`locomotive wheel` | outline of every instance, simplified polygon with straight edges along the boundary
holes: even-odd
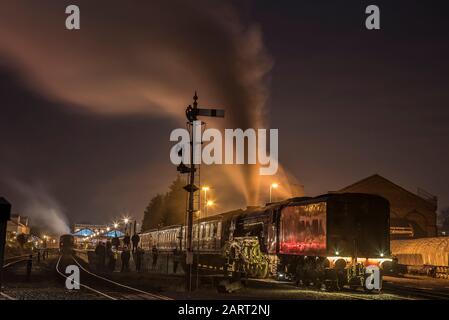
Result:
[[[336,280],[326,280],[324,284],[325,286],[325,290],[329,292],[338,291],[338,285]]]
[[[365,288],[364,284],[363,283],[363,279],[361,278],[352,278],[349,282],[349,286],[351,290],[356,290],[360,288],[361,287]]]

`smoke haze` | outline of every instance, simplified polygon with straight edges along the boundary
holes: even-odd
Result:
[[[44,0],[38,1],[15,0],[0,2],[0,49],[9,65],[14,66],[31,89],[51,100],[71,106],[72,110],[103,115],[130,115],[170,116],[184,122],[184,109],[190,101],[195,89],[199,90],[200,106],[226,108],[226,120],[219,122],[211,122],[211,126],[237,128],[258,128],[264,125],[264,108],[268,93],[266,76],[273,64],[264,46],[260,29],[256,24],[244,24],[232,6],[224,1],[201,0],[197,1],[172,0],[138,1],[77,1],[81,14],[81,31],[69,31],[65,29],[65,8],[73,2]],[[256,182],[258,171],[258,166],[235,166],[224,169],[228,186],[239,191],[247,203],[255,204],[259,192]]]
[[[70,233],[70,229],[64,212],[59,203],[53,198],[45,187],[41,184],[36,184],[32,185],[23,183],[13,179],[10,183],[11,187],[16,190],[22,199],[23,212],[19,212],[22,215],[28,216],[31,220],[31,225],[38,225],[44,229],[50,231],[55,234],[58,235]]]

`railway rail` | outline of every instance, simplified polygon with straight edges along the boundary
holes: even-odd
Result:
[[[14,266],[19,263],[23,262],[27,262],[30,258],[30,254],[26,254],[28,255],[22,255],[10,257],[4,259],[3,269],[6,269],[10,267]],[[5,293],[0,291],[0,296],[8,300],[18,300],[13,297]],[[31,254],[31,258],[33,258],[35,254]]]
[[[421,299],[438,300],[449,300],[449,291],[437,291],[430,288],[429,289],[419,288],[388,283],[384,283],[383,290],[386,293],[390,293],[411,298]]]
[[[14,265],[21,262],[25,262],[29,260],[31,255],[32,259],[34,256],[34,254],[29,254],[27,255],[23,255],[11,257],[4,259],[4,262],[3,269],[5,269]]]
[[[140,289],[125,285],[99,275],[92,272],[83,267],[75,256],[66,257],[74,262],[79,268],[81,272],[81,278],[83,279],[83,283],[77,283],[81,287],[98,295],[104,298],[111,300],[172,300],[168,297],[160,294],[151,293]],[[61,268],[63,256],[60,256],[56,264],[56,272],[65,279],[69,278],[64,273]]]

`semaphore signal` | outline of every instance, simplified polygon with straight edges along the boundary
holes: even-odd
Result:
[[[192,275],[193,253],[192,242],[194,203],[194,193],[199,190],[199,187],[194,184],[196,170],[194,160],[193,139],[191,139],[192,143],[190,145],[190,168],[181,162],[177,167],[177,171],[183,174],[189,173],[189,184],[183,188],[189,193],[187,214],[187,228],[186,233],[187,237],[186,242],[186,263],[187,267],[186,278],[186,291],[192,291]],[[206,109],[198,108],[198,96],[196,90],[193,99],[193,105],[189,105],[186,109],[185,113],[191,130],[190,134],[193,138],[194,132],[194,122],[198,120],[198,116],[215,117],[219,117],[223,118],[225,113],[224,110],[218,109]],[[178,151],[182,155],[183,149]]]

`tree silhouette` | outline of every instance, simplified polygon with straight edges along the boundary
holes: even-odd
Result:
[[[154,197],[151,200],[144,212],[144,215],[142,223],[142,229],[143,231],[155,228],[157,228],[159,224],[163,224],[164,206],[164,195],[159,194]]]
[[[185,183],[179,174],[169,187],[169,191],[164,195],[158,194],[152,198],[144,212],[144,217],[142,223],[142,230],[145,231],[151,229],[158,228],[162,226],[180,224],[184,223],[186,208],[187,193],[183,188]]]

